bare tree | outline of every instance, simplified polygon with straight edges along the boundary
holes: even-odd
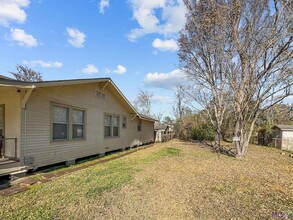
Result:
[[[217,1],[199,1],[185,0],[188,11],[186,24],[180,35],[179,42],[180,49],[179,52],[179,56],[183,70],[186,72],[190,80],[190,84],[184,90],[188,97],[200,105],[202,109],[206,110],[213,125],[216,130],[216,143],[215,147],[220,148],[221,133],[221,129],[226,109],[227,96],[229,88],[228,87],[228,77],[226,69],[228,68],[229,62],[229,57],[225,56],[226,42],[227,37],[226,30],[226,26],[217,7]],[[222,8],[223,13],[226,11]]]
[[[221,126],[228,106],[231,106],[235,123],[234,129],[236,157],[243,157],[246,153],[255,123],[261,110],[267,109],[280,102],[286,97],[292,93],[292,74],[293,70],[292,55],[292,27],[293,15],[291,2],[282,0],[227,0],[184,0],[188,10],[187,23],[180,36],[179,43],[180,48],[179,57],[183,68],[195,85],[193,90],[189,90],[194,99],[205,106],[209,112],[211,121],[216,128],[218,136],[221,132]]]
[[[151,99],[153,96],[154,95],[150,92],[142,90],[139,90],[138,95],[135,101],[134,100],[134,105],[135,107],[139,112],[148,116],[151,116]]]
[[[174,120],[168,116],[165,116],[163,120],[163,124],[169,125],[173,125],[174,124]]]
[[[153,117],[159,121],[160,123],[162,121],[163,113],[161,112],[157,112],[159,113],[153,114]]]
[[[270,108],[281,101],[292,93],[293,77],[292,79],[293,64],[292,60],[293,36],[289,28],[292,24],[293,18],[291,13],[287,10],[288,6],[286,2],[275,0],[273,6],[270,6],[270,1],[263,0],[262,2],[256,1],[235,4],[235,20],[231,25],[234,31],[231,36],[234,42],[234,57],[237,62],[236,70],[238,77],[231,75],[231,80],[230,84],[233,96],[233,105],[235,120],[234,135],[241,139],[235,142],[238,158],[245,155],[254,126],[261,109],[265,110]]]
[[[182,111],[183,105],[183,101],[184,95],[183,91],[182,86],[178,85],[176,86],[175,99],[175,105],[173,107],[173,112],[176,118],[181,118],[183,114],[183,109]]]
[[[279,124],[293,124],[293,121],[290,120],[290,114],[291,106],[288,104],[276,104],[271,108],[260,112],[259,117],[256,122],[256,128],[265,130],[269,132],[271,132],[272,129],[274,125]]]
[[[41,73],[35,71],[25,66],[19,65],[16,66],[17,72],[9,72],[17,79],[15,80],[23,81],[34,82],[43,81],[43,77],[42,77]]]
[[[178,85],[176,86],[175,97],[175,105],[172,107],[173,113],[176,118],[176,119],[180,119],[181,117],[185,115],[192,114],[192,112],[191,108],[187,106],[186,102],[188,102],[189,101],[185,91],[185,87],[182,85]]]

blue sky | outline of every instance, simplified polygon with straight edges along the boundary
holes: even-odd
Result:
[[[0,75],[11,76],[8,71],[14,71],[17,64],[25,65],[42,73],[44,80],[49,80],[104,77],[111,77],[125,95],[132,102],[135,98],[139,89],[148,90],[154,94],[152,109],[153,113],[163,112],[165,116],[171,115],[173,102],[174,88],[178,83],[184,80],[184,75],[179,69],[179,64],[177,54],[178,47],[176,41],[179,31],[185,23],[185,14],[186,10],[182,0],[129,0],[123,1],[109,0],[0,0]]]

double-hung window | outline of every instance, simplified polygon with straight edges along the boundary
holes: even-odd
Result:
[[[113,116],[113,137],[118,137],[119,135],[119,117],[117,116]]]
[[[122,128],[127,128],[127,118],[128,117],[124,116],[122,118]]]
[[[73,109],[72,112],[72,138],[75,139],[84,138],[84,111],[80,110]]]
[[[55,106],[53,106],[53,140],[64,140],[68,139],[68,122],[69,116],[68,118],[69,109],[65,107]]]
[[[142,130],[142,121],[143,120],[139,119],[137,121],[137,131],[141,132]]]
[[[119,116],[111,115],[106,114],[105,116],[104,114],[104,136],[107,137],[119,137],[119,125],[120,123]]]
[[[105,129],[104,131],[105,137],[111,137],[112,135],[111,131],[112,123],[112,116],[110,115],[105,115],[104,120],[104,129]]]
[[[61,105],[55,105],[55,103],[52,107],[52,118],[53,122],[52,131],[52,139],[55,140],[69,140],[84,139],[85,137],[85,112],[86,111],[75,108],[65,106]]]

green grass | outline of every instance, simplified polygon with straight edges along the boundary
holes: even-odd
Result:
[[[0,197],[0,219],[120,219],[272,219],[272,213],[293,212],[293,160],[287,152],[284,156],[279,149],[256,146],[249,146],[247,157],[239,159],[223,155],[221,156],[200,144],[186,142],[172,141],[156,145],[115,160],[106,163],[95,165],[79,171],[59,177],[50,182],[38,185],[33,185],[30,190],[10,197]],[[99,159],[98,161],[126,153],[126,152]],[[98,160],[85,162],[90,165]]]
[[[118,189],[122,186],[131,182],[135,173],[140,171],[144,165],[146,165],[165,157],[179,156],[180,150],[175,148],[165,148],[159,151],[136,158],[122,158],[98,165],[60,177],[48,183],[39,185],[33,185],[29,191],[9,197],[0,197],[0,219],[53,219],[57,218],[64,207],[76,206],[78,204],[87,204],[91,201],[99,199],[99,198],[103,192]],[[106,159],[116,156],[112,155]],[[150,180],[145,183],[149,184],[151,180]],[[58,170],[54,170],[53,172],[58,172]],[[92,163],[95,161],[91,161],[88,163]]]

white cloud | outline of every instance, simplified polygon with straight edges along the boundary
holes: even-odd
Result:
[[[113,69],[113,73],[120,74],[124,74],[127,70],[124,66],[120,65],[118,65],[114,71]]]
[[[174,51],[178,50],[178,46],[176,40],[172,39],[168,40],[162,40],[157,38],[152,42],[152,46],[157,49],[163,51]]]
[[[155,33],[164,35],[165,36],[172,36],[177,34],[183,27],[185,23],[186,19],[185,15],[186,13],[186,7],[183,2],[183,0],[147,0],[149,1],[141,0],[129,0],[133,11],[133,17],[138,23],[139,27],[132,29],[128,35],[129,40],[133,41],[147,34],[151,34]]]
[[[91,64],[87,64],[89,65],[85,65],[87,66],[80,71],[83,72],[85,74],[89,74],[98,73],[99,71],[97,67]]]
[[[169,89],[174,89],[176,86],[177,85],[185,80],[186,80],[186,75],[180,69],[176,69],[168,73],[157,73],[159,72],[152,73],[148,73],[144,78],[144,83],[147,85],[160,88]]]
[[[101,14],[104,14],[106,6],[107,7],[109,7],[110,3],[109,4],[109,0],[101,0],[99,4],[99,10]]]
[[[36,47],[38,44],[37,40],[31,35],[25,33],[25,31],[21,29],[10,29],[11,35],[10,35],[12,40],[16,41],[20,46],[32,47]]]
[[[73,46],[79,48],[80,48],[84,46],[84,42],[85,42],[86,35],[78,30],[79,29],[71,28],[67,27],[67,33],[69,36],[68,42]]]
[[[29,61],[23,61],[24,64],[28,65],[34,67],[32,66],[36,66],[38,65],[44,68],[60,68],[64,65],[63,64],[62,62],[54,61],[56,62],[48,61],[47,62],[40,60],[33,60]]]
[[[0,25],[8,26],[10,22],[14,22],[23,23],[27,20],[26,19],[27,16],[23,8],[29,6],[30,2],[29,0],[0,0]]]
[[[154,103],[163,104],[171,104],[173,101],[171,97],[167,96],[158,96],[154,95],[151,99]]]

